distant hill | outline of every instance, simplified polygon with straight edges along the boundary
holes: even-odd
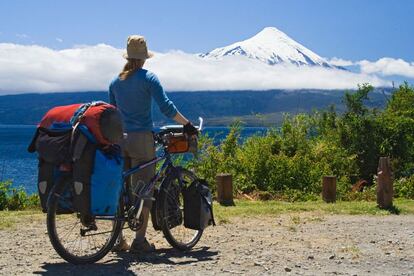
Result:
[[[323,109],[332,104],[337,105],[337,110],[343,110],[342,99],[344,91],[330,90],[297,90],[293,91],[281,90],[271,90],[267,91],[210,91],[188,92],[173,92],[167,93],[182,113],[194,121],[200,116],[204,117],[209,125],[227,125],[237,118],[246,121],[248,125],[273,125],[279,123],[283,113],[309,112],[315,109]],[[0,124],[34,124],[38,123],[46,111],[54,106],[98,100],[108,101],[107,92],[72,92],[68,93],[45,93],[39,94],[31,93],[25,94],[0,96]],[[372,94],[370,104],[376,107],[382,107],[386,100],[385,94],[389,94],[389,90],[379,90]],[[167,122],[166,118],[159,112],[158,108],[154,108],[154,122],[159,125]]]

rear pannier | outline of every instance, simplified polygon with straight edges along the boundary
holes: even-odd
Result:
[[[193,182],[185,189],[183,194],[184,198],[184,226],[191,229],[198,230],[204,230],[207,226],[211,225],[215,225],[213,213],[212,200],[212,196],[210,191],[208,187],[208,183],[202,179],[198,179]]]
[[[78,104],[56,107],[47,112],[38,126],[34,137],[29,147],[29,152],[37,152],[39,160],[38,189],[43,212],[47,212],[47,202],[49,194],[55,184],[61,181],[62,175],[65,175],[66,187],[64,193],[65,202],[60,202],[61,212],[79,212],[83,215],[93,216],[98,215],[114,215],[117,209],[122,188],[122,178],[123,162],[120,147],[116,145],[122,139],[123,133],[121,116],[114,106],[101,102],[94,102],[86,104]]]

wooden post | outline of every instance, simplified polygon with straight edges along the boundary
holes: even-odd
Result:
[[[225,173],[216,175],[217,199],[220,204],[225,205],[234,205],[233,198],[233,194],[232,175],[230,174],[223,174]]]
[[[390,157],[380,157],[377,172],[377,177],[378,175],[377,182],[378,180],[377,187],[377,203],[380,208],[386,209],[391,208],[393,204],[392,199],[393,201],[393,184],[391,167],[390,162]]]
[[[322,197],[324,201],[328,203],[332,203],[336,201],[336,176],[324,176],[323,179],[323,184]]]

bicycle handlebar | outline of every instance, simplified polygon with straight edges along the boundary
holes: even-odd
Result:
[[[173,125],[171,126],[165,126],[161,127],[162,130],[157,133],[154,134],[154,137],[157,142],[163,143],[163,136],[169,134],[182,134],[183,132],[183,126]],[[195,126],[198,130],[198,132],[201,132],[203,128],[203,118],[201,117],[199,117],[199,126]]]

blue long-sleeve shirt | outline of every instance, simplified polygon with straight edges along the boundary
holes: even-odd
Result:
[[[177,109],[171,100],[168,98],[155,74],[147,70],[139,69],[125,80],[120,80],[119,77],[115,78],[110,85],[109,90],[109,99],[110,103],[118,108],[122,116],[125,130],[128,132],[144,131],[153,129],[153,124],[151,108],[152,104],[152,98],[157,103],[162,113],[169,118],[173,118],[177,113]]]

